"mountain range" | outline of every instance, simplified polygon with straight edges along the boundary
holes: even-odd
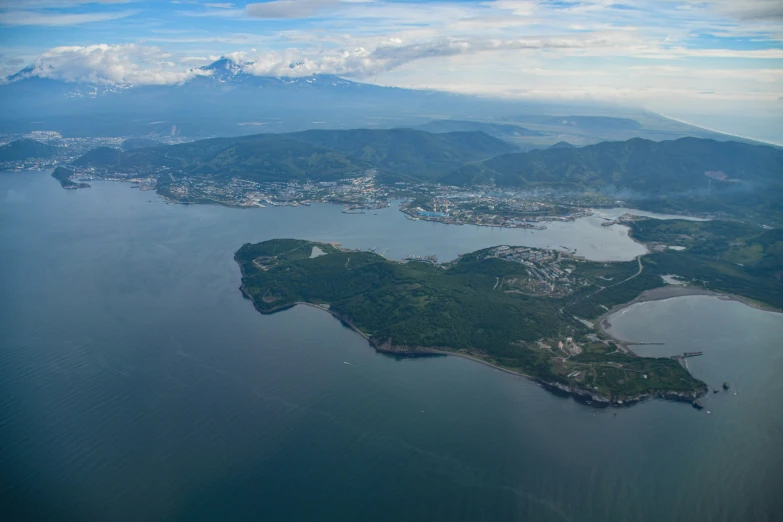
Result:
[[[563,146],[523,153],[508,153],[484,161],[466,164],[459,170],[441,179],[443,183],[467,186],[482,184],[524,188],[551,187],[579,192],[592,191],[616,195],[618,199],[633,200],[638,207],[659,210],[682,210],[732,214],[741,218],[749,217],[751,212],[758,217],[781,213],[780,202],[783,198],[783,148],[734,142],[720,142],[708,139],[688,138],[659,142],[635,138],[627,141],[608,142],[577,148]]]
[[[31,158],[37,158],[46,159],[51,158],[60,152],[61,148],[30,139],[20,139],[7,144],[0,147],[0,162],[13,161],[22,161]]]
[[[92,150],[74,162],[76,166],[121,169],[156,167],[165,167],[186,174],[223,178],[238,177],[258,181],[282,181],[311,179],[321,181],[340,179],[356,176],[373,167],[387,180],[434,181],[458,169],[465,163],[483,160],[516,150],[512,145],[480,132],[457,132],[434,134],[412,129],[356,129],[331,131],[313,130],[294,133],[256,135],[232,138],[216,138],[175,145],[141,148],[126,151],[104,147]]]
[[[739,215],[745,212],[780,214],[779,202],[783,197],[783,148],[692,138],[656,142],[639,138],[616,142],[604,142],[579,148],[564,146],[518,153],[513,145],[479,131],[432,133],[411,129],[355,129],[330,131],[322,130],[201,140],[182,144],[138,148],[126,151],[104,147],[92,150],[74,162],[76,166],[122,171],[164,167],[179,174],[220,178],[237,177],[256,181],[333,180],[358,176],[368,169],[376,169],[383,181],[436,182],[459,186],[491,185],[522,188],[548,187],[576,193],[596,192],[635,202],[637,206],[660,210],[686,210]]]
[[[622,140],[637,137],[659,140],[690,136],[727,140],[731,137],[677,122],[648,112],[586,103],[552,103],[490,98],[435,91],[389,87],[357,82],[331,75],[296,76],[296,66],[292,68],[291,77],[255,76],[251,65],[223,57],[212,64],[200,68],[192,78],[180,84],[164,85],[134,85],[99,82],[68,82],[47,77],[47,72],[29,66],[0,82],[0,132],[19,135],[38,130],[55,130],[67,137],[123,136],[159,139],[170,136],[196,138],[291,132],[316,128],[331,129],[373,128],[382,129],[409,127],[435,132],[467,131],[478,130],[516,145],[523,150],[547,147],[561,140],[579,146],[609,140]]]

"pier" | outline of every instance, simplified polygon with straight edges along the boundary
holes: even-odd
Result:
[[[686,358],[704,355],[702,351],[696,351],[694,352],[686,352],[682,355],[677,355],[671,356],[671,359],[678,361],[683,368],[687,369]]]

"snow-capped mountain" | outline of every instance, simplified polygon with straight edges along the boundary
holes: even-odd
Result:
[[[461,120],[479,119],[500,121],[512,114],[540,113],[547,106],[539,102],[518,102],[431,91],[386,87],[353,81],[327,74],[296,76],[302,65],[292,64],[290,76],[254,76],[255,64],[224,57],[185,76],[186,80],[179,83],[162,85],[133,85],[112,83],[105,80],[90,82],[69,82],[52,78],[54,72],[39,65],[26,67],[0,84],[0,133],[25,133],[38,130],[57,131],[66,136],[176,135],[192,137],[244,135],[262,132],[286,132],[317,128],[371,128],[414,127],[432,120],[448,119]],[[569,109],[570,114],[579,114],[578,109]]]
[[[223,84],[236,85],[250,85],[260,87],[284,86],[295,87],[315,87],[320,89],[339,88],[343,89],[350,88],[360,88],[366,84],[349,81],[334,75],[322,74],[303,76],[292,75],[286,76],[259,76],[252,73],[254,62],[246,62],[236,61],[230,58],[223,57],[209,65],[198,68],[201,75],[189,81],[197,80],[202,82],[209,80]],[[298,64],[290,64],[292,74],[296,71]]]
[[[226,82],[235,81],[239,77],[247,76],[245,68],[253,63],[238,62],[222,56],[220,59],[209,65],[201,67],[200,70],[211,75],[212,78],[222,82]]]
[[[224,57],[200,69],[185,82],[168,85],[142,85],[114,84],[107,82],[68,82],[53,78],[38,66],[30,66],[7,78],[0,86],[0,132],[28,132],[32,130],[57,130],[71,135],[124,134],[158,132],[183,134],[191,136],[244,134],[265,131],[293,131],[317,126],[336,128],[367,126],[411,125],[423,123],[426,116],[409,117],[433,111],[443,115],[452,112],[458,99],[463,102],[477,99],[442,93],[385,87],[351,81],[332,75],[296,76],[294,63],[291,76],[257,76],[252,74],[253,64]]]

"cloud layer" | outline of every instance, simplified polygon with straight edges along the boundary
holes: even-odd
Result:
[[[662,111],[700,109],[704,114],[730,111],[783,116],[783,3],[779,0],[322,0],[173,0],[162,2],[151,0],[0,0],[0,27],[5,37],[0,43],[0,76],[18,72],[21,63],[33,65],[35,75],[72,81],[130,84],[177,84],[204,73],[198,68],[224,55],[243,63],[246,74],[292,76],[335,74],[380,84],[516,97],[542,97],[629,101]]]
[[[246,6],[246,13],[252,17],[270,19],[297,19],[310,17],[316,15],[325,10],[336,7],[341,3],[340,0],[275,0],[267,2],[250,4]]]
[[[117,45],[98,44],[89,46],[67,46],[54,48],[42,54],[25,72],[25,76],[35,76],[72,82],[84,82],[102,84],[120,84],[147,85],[180,83],[204,73],[196,69],[182,69],[178,63],[170,61],[171,55],[156,47],[146,47],[133,44]]]

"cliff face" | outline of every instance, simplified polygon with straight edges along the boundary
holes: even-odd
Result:
[[[619,398],[600,395],[589,389],[567,385],[562,383],[546,381],[535,379],[546,388],[570,395],[581,401],[590,401],[597,405],[614,406],[630,405],[650,399],[657,398],[686,402],[691,402],[706,394],[708,390],[706,387],[702,390],[694,392],[676,392],[672,391],[641,394],[636,396]]]

